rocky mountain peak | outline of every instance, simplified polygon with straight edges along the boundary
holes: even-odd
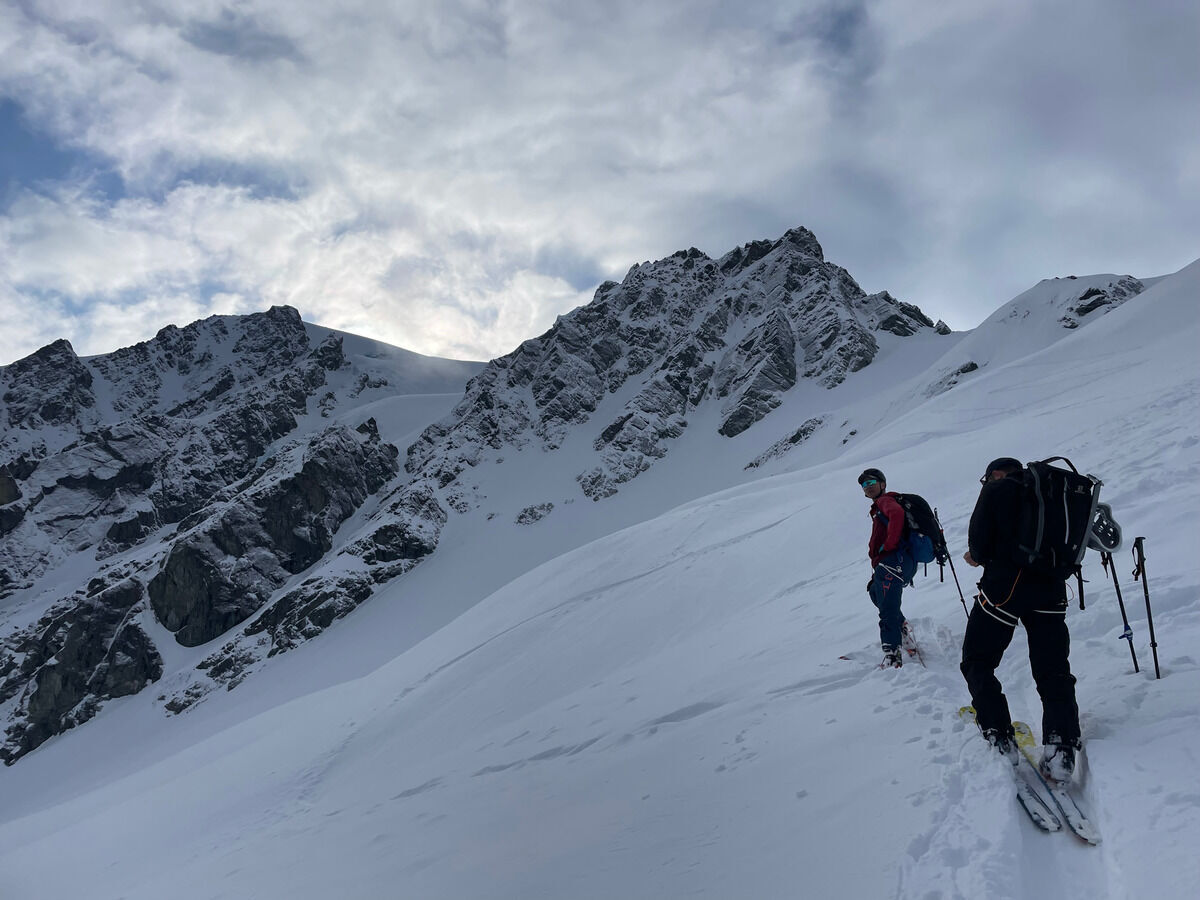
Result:
[[[825,260],[823,250],[816,237],[811,231],[803,227],[799,227],[788,230],[778,241],[776,245],[789,244],[797,248],[802,252],[822,262]]]
[[[495,361],[469,384],[466,395],[449,419],[430,427],[408,451],[407,471],[445,488],[466,468],[477,464],[484,450],[536,441],[550,451],[559,447],[571,429],[585,425],[607,397],[635,381],[639,387],[615,417],[596,426],[597,465],[578,477],[584,493],[595,500],[609,495],[667,453],[669,442],[687,427],[687,413],[708,402],[721,404],[720,434],[734,438],[770,413],[799,378],[810,378],[831,389],[871,362],[878,350],[878,331],[904,337],[935,326],[919,309],[884,292],[867,296],[845,270],[827,262],[814,235],[805,228],[794,228],[778,239],[748,242],[716,260],[693,248],[631,268],[623,281],[601,284],[591,303],[559,318],[550,330]]]
[[[2,398],[9,428],[35,429],[45,425],[58,426],[73,422],[95,407],[96,400],[92,390],[93,377],[66,339],[59,339],[26,357],[0,369],[0,385],[3,389]]]

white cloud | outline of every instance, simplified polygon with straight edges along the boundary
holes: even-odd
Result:
[[[232,293],[249,305],[289,302],[323,325],[362,329],[425,354],[499,356],[590,295],[587,278],[620,277],[631,264],[693,245],[714,254],[804,223],[868,290],[887,289],[964,328],[1042,276],[1113,269],[1146,275],[1178,267],[1195,255],[1200,224],[1196,118],[1183,115],[1200,71],[1185,37],[1198,15],[1189,3],[1153,0],[1134,9],[1115,3],[1084,21],[1060,3],[763,2],[557,3],[195,3],[187,5],[96,1],[0,8],[0,88],[61,142],[112,158],[130,194],[107,203],[70,185],[21,197],[0,215],[0,316],[21,320],[9,304],[59,297],[63,334],[97,352],[125,340],[91,304],[109,304],[140,316],[158,312],[137,297],[184,297],[144,331],[217,309],[214,297]],[[17,329],[4,363],[47,334]]]

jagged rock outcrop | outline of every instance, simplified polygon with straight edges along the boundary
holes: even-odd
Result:
[[[87,415],[96,407],[92,373],[81,361],[68,341],[61,339],[6,367],[2,398],[9,428],[35,429],[44,426],[61,426],[80,421],[94,420],[94,416]]]
[[[878,332],[904,337],[935,326],[917,307],[898,301],[886,292],[867,296],[845,270],[827,262],[814,235],[799,227],[776,241],[755,241],[714,260],[693,248],[652,264],[634,265],[622,283],[603,283],[591,303],[559,319],[549,331],[494,362],[470,383],[463,400],[448,419],[428,429],[409,450],[406,470],[443,488],[457,480],[464,470],[478,464],[485,450],[536,443],[548,450],[558,449],[569,430],[589,421],[603,399],[640,377],[640,385],[617,416],[599,426],[595,444],[599,463],[578,476],[583,493],[596,500],[610,495],[667,454],[670,441],[684,433],[689,412],[714,397],[722,403],[721,435],[736,437],[770,413],[799,378],[810,378],[831,389],[871,362],[878,351]]]
[[[448,516],[430,485],[419,482],[402,485],[381,501],[368,535],[347,545],[329,564],[339,574],[334,577],[312,577],[283,595],[250,619],[237,635],[203,660],[185,684],[162,697],[169,712],[181,713],[218,688],[233,689],[274,656],[316,636],[335,621],[347,615],[370,597],[376,587],[411,570],[435,550]],[[377,433],[373,427],[366,428],[367,433]]]
[[[824,417],[814,417],[807,420],[793,433],[771,445],[766,450],[745,466],[746,469],[756,468],[782,456],[811,437],[825,422]]]
[[[148,585],[151,606],[160,622],[185,646],[196,646],[220,636],[255,613],[289,577],[308,568],[332,548],[332,536],[340,524],[398,472],[397,449],[379,440],[378,433],[363,435],[345,428],[330,428],[305,448],[299,470],[281,477],[278,467],[257,486],[175,542],[162,570]]]
[[[310,349],[304,326],[295,310],[279,306],[265,313],[242,317],[215,317],[181,328],[167,326],[153,340],[82,362],[62,340],[0,371],[5,406],[10,422],[21,424],[0,434],[0,465],[5,464],[21,497],[7,514],[0,542],[0,596],[29,584],[67,554],[94,547],[101,558],[128,548],[161,526],[180,522],[252,472],[269,444],[292,432],[310,397],[326,380],[320,359],[305,359]],[[93,389],[102,386],[107,406],[101,409]]]
[[[162,676],[163,660],[137,618],[145,610],[144,589],[137,579],[131,577],[107,588],[98,583],[91,592],[61,601],[32,627],[6,637],[0,652],[0,705],[14,700],[4,743],[0,747],[0,759],[8,763],[40,745],[50,737],[90,719],[105,700],[135,693]]]
[[[780,404],[782,395],[797,382],[796,342],[792,324],[785,309],[776,309],[722,360],[717,391],[718,397],[733,396],[737,400],[723,411],[724,420],[718,432],[727,437],[735,436],[751,426]]]
[[[515,519],[515,524],[522,525],[532,524],[544,518],[552,512],[554,508],[553,502],[543,502],[545,503],[531,505],[526,507],[519,512]]]
[[[1145,285],[1139,280],[1130,276],[1124,276],[1101,286],[1094,285],[1083,289],[1071,303],[1059,322],[1066,328],[1071,329],[1077,328],[1083,318],[1099,310],[1115,308],[1145,290]]]
[[[402,351],[377,365],[371,345],[351,362],[341,335],[317,328],[315,342],[294,309],[280,306],[256,315],[214,317],[180,328],[168,325],[151,340],[102,356],[82,359],[62,340],[0,371],[0,596],[48,606],[38,625],[0,635],[0,713],[8,720],[0,757],[10,763],[51,736],[89,718],[104,702],[142,689],[162,677],[162,657],[150,636],[163,624],[188,647],[218,638],[258,614],[276,649],[306,640],[368,595],[374,586],[408,569],[436,546],[441,507],[418,489],[391,501],[404,517],[434,516],[427,525],[380,523],[348,553],[362,570],[343,577],[307,579],[300,589],[282,590],[287,582],[331,555],[339,526],[397,476],[399,450],[381,439],[376,421],[314,428],[314,419],[385,396],[392,375],[413,370],[423,390],[457,387],[477,365],[424,360]],[[38,597],[39,579],[69,559],[90,584],[68,596]]]

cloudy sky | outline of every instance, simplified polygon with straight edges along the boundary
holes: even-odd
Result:
[[[764,0],[559,0],[323,0],[0,0],[0,365],[64,336],[81,355],[107,352],[200,317],[292,304],[308,321],[372,336],[427,354],[484,360],[507,352],[637,263],[695,245],[715,257],[740,244],[805,224],[867,291],[888,290],[959,329],[972,327],[1002,303],[1045,276],[1106,272],[1147,276],[1175,271],[1200,255],[1200,15],[1193,0],[1101,0],[1088,4],[1038,0],[768,2]]]

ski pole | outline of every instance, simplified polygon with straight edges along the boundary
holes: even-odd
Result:
[[[1107,550],[1101,553],[1102,566],[1107,574],[1112,578],[1124,626],[1124,630],[1120,638],[1128,641],[1135,674],[1140,671],[1133,643],[1133,633],[1130,626],[1116,574],[1115,563],[1111,555]]]
[[[946,554],[961,602],[968,619],[970,615],[965,600],[954,566],[952,556],[947,552]],[[945,536],[935,507],[934,510],[934,519],[937,524],[943,547],[947,546]]]
[[[962,592],[953,562],[951,557],[948,556],[948,560],[960,599],[965,614],[969,620],[969,612],[966,605],[964,596]]]
[[[1156,679],[1161,678],[1154,628],[1152,618],[1148,579],[1145,568],[1144,537],[1135,538],[1133,551],[1136,563],[1133,573],[1134,581],[1141,579],[1144,591],[1150,640],[1155,667]]]

